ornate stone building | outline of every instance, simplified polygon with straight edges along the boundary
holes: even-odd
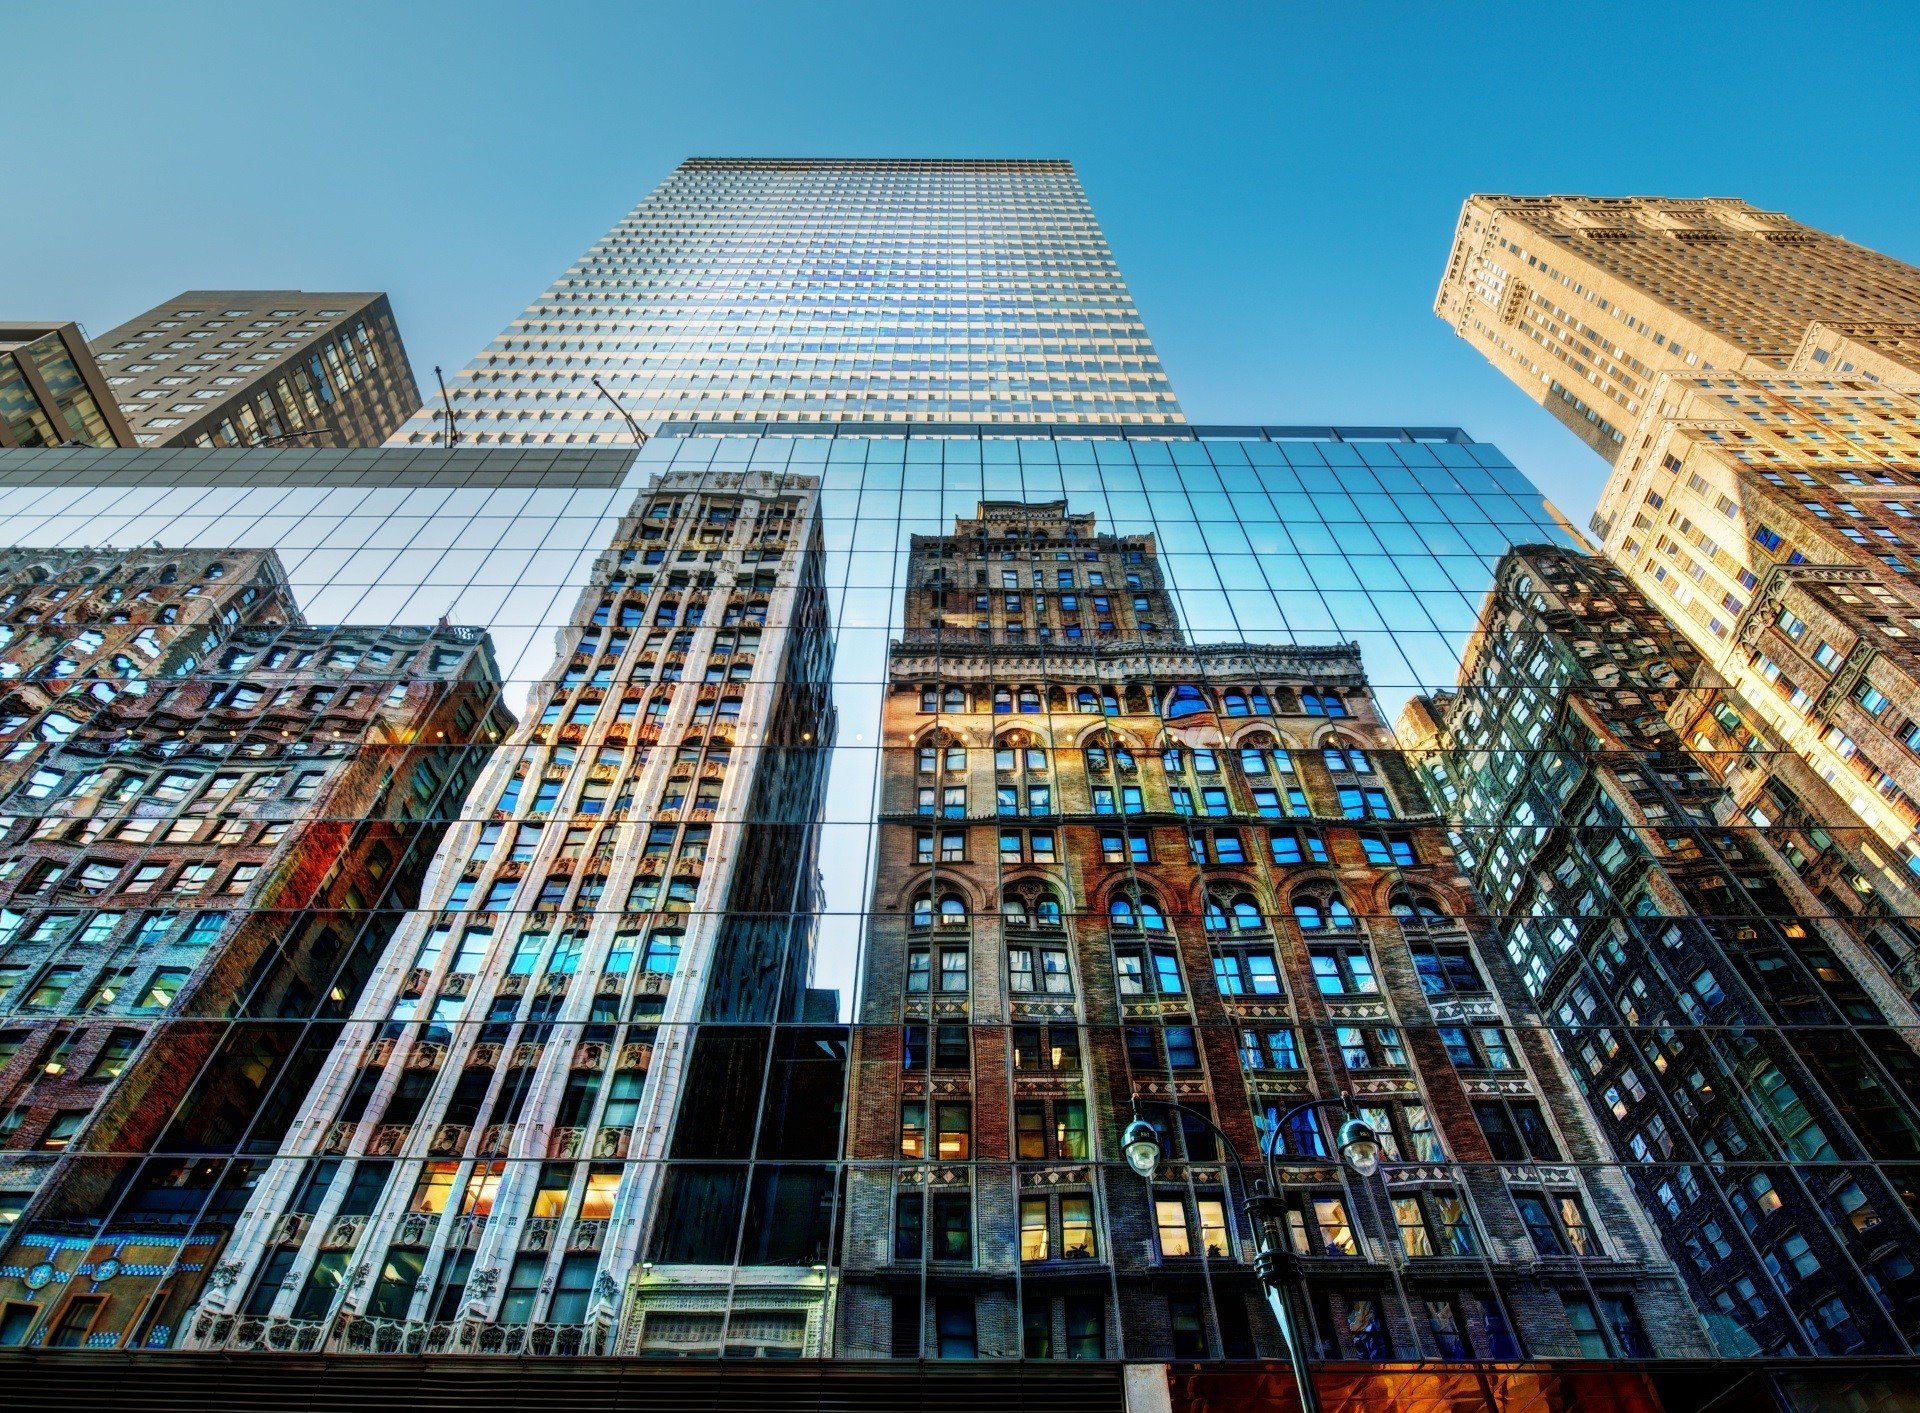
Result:
[[[259,551],[9,552],[0,568],[4,629],[5,834],[0,835],[0,1112],[8,1150],[0,1160],[0,1195],[13,1221],[0,1265],[0,1311],[8,1344],[167,1345],[232,1226],[227,1205],[254,1182],[279,1139],[401,911],[415,900],[429,854],[509,719],[498,705],[499,680],[486,635],[454,628],[316,628],[300,620],[276,555]]]
[[[1278,1355],[1278,1336],[1260,1299],[1234,1171],[1206,1126],[1147,1105],[1175,1160],[1150,1187],[1115,1160],[1132,1099],[1174,1100],[1212,1117],[1249,1161],[1268,1143],[1281,1152],[1288,1234],[1306,1272],[1312,1343],[1324,1358],[1489,1358],[1703,1353],[1707,1344],[1618,1173],[1597,1165],[1604,1151],[1508,960],[1492,946],[1442,830],[1378,716],[1355,648],[1186,644],[1150,536],[1110,536],[1059,503],[985,502],[950,535],[913,539],[904,635],[889,655],[877,859],[854,1046],[838,1353],[843,1356],[1187,1359]],[[1382,1177],[1360,1180],[1334,1161],[1330,1129],[1312,1114],[1281,1123],[1302,1099],[1347,1093],[1388,1145]]]

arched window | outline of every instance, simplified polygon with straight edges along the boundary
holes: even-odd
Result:
[[[957,927],[966,925],[968,915],[964,901],[956,894],[948,893],[940,896],[936,902],[931,894],[923,894],[915,899],[912,905],[912,923],[915,928],[932,927],[936,914],[941,927]]]
[[[1323,760],[1327,769],[1331,772],[1372,773],[1372,765],[1366,753],[1358,746],[1347,743],[1336,737],[1329,739],[1323,747]]]
[[[1226,717],[1247,717],[1250,713],[1248,700],[1245,693],[1236,689],[1226,691],[1223,695],[1223,706]]]
[[[1448,922],[1448,916],[1431,900],[1423,895],[1412,895],[1404,893],[1395,893],[1390,900],[1390,910],[1395,919],[1404,927],[1425,928],[1444,925]]]
[[[960,713],[966,711],[966,697],[964,689],[958,686],[949,686],[944,689],[942,697],[942,710],[951,713]]]
[[[1251,706],[1254,713],[1260,715],[1271,715],[1273,711],[1271,699],[1264,689],[1254,688],[1251,694]]]
[[[1153,900],[1137,896],[1115,896],[1110,906],[1110,917],[1115,927],[1160,932],[1166,931],[1166,920],[1163,912]]]
[[[1013,701],[1011,689],[1004,686],[994,688],[992,699],[994,714],[1009,714],[1012,710]]]
[[[1233,900],[1232,906],[1233,926],[1236,931],[1259,931],[1264,929],[1264,919],[1252,898],[1246,895],[1240,895]]]
[[[1100,704],[1098,694],[1090,687],[1082,687],[1075,692],[1075,708],[1078,712],[1088,714],[1100,714]]]
[[[1210,713],[1211,707],[1203,693],[1191,683],[1180,683],[1170,693],[1164,713],[1165,719],[1174,720],[1197,714]]]
[[[1018,702],[1019,711],[1024,714],[1037,714],[1041,712],[1042,707],[1040,695],[1037,689],[1031,686],[1024,686],[1019,689]]]
[[[1293,910],[1297,923],[1304,932],[1353,930],[1355,923],[1354,917],[1338,890],[1321,888],[1316,891],[1296,893],[1293,900]]]

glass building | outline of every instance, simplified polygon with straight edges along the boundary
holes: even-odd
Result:
[[[772,1405],[875,1397],[1058,1409],[1266,1407],[1292,1394],[1245,1207],[1249,1170],[1271,1162],[1288,1298],[1324,1398],[1351,1406],[1695,1408],[1742,1386],[1789,1403],[1900,1406],[1914,1345],[1913,1018],[1901,921],[1848,881],[1861,841],[1834,837],[1808,781],[1791,812],[1745,777],[1766,749],[1656,604],[1619,583],[1500,450],[1451,427],[1186,425],[1065,164],[690,161],[458,378],[452,420],[423,413],[386,449],[0,447],[0,456],[0,1301],[0,1373],[37,1393],[86,1363],[232,1402],[391,1387],[422,1403],[487,1387],[592,1406],[695,1407],[737,1387]],[[1161,1155],[1144,1179],[1122,1149],[1137,1114]],[[1346,1158],[1346,1119],[1378,1141],[1378,1168]]]
[[[394,437],[394,444],[553,445],[628,444],[666,419],[750,423],[886,422],[1176,424],[1184,420],[1167,378],[1071,164],[1063,161],[690,158],[582,256],[460,373]]]

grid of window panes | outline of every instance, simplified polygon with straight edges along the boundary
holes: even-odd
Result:
[[[1489,845],[1548,836],[1579,862],[1566,911],[1618,922],[1556,945],[1564,968],[1609,937],[1652,976],[1677,899],[1714,892],[1606,891],[1627,853],[1740,880],[1777,867],[1760,824],[1724,825],[1749,851],[1686,851],[1708,820],[1594,807],[1619,781],[1577,768],[1597,736],[1559,735],[1519,817],[1453,819],[1448,776],[1395,721],[1494,663],[1513,699],[1552,714],[1569,679],[1482,612],[1514,546],[1572,547],[1560,517],[1496,449],[1448,429],[835,427],[804,431],[695,428],[562,461],[530,450],[0,453],[0,816],[0,1341],[44,1347],[1035,1360],[1277,1358],[1282,1348],[1254,1277],[1240,1166],[1272,1158],[1310,1342],[1322,1358],[1523,1360],[1904,1352],[1911,1333],[1901,1140],[1911,1107],[1896,1029],[1865,1072],[1812,1045],[1783,1072],[1764,1063],[1796,1013],[1721,1012],[1737,978],[1680,979],[1692,1002],[1595,985],[1592,1015],[1548,1007],[1565,977],[1528,968],[1550,920],[1491,911],[1473,890]],[[1749,1056],[1715,1071],[1725,1131],[1689,1130],[1701,1050]],[[1687,1225],[1652,1210],[1693,1184],[1753,1222]],[[1125,1164],[1119,1137],[1136,1112],[1159,1130],[1163,1159],[1150,1180]],[[1357,1172],[1335,1146],[1343,1114],[1378,1134],[1379,1171]],[[1496,738],[1462,735],[1459,780],[1509,768]],[[1822,966],[1870,970],[1873,952],[1835,942]],[[1688,1031],[1738,1023],[1740,1036],[1705,1048]],[[1873,1152],[1835,1150],[1840,1132],[1882,1135]],[[1823,1124],[1819,1108],[1846,1101],[1869,1118]]]
[[[629,415],[649,427],[664,419],[740,422],[1180,423],[1178,402],[1071,164],[1063,161],[952,161],[697,159],[687,161],[593,246],[448,385],[454,429],[468,445],[630,445]],[[436,398],[395,435],[394,445],[431,445],[444,440],[448,413]]]

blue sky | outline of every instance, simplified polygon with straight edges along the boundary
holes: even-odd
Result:
[[[1500,446],[1581,524],[1601,483],[1601,464],[1431,316],[1431,300],[1460,200],[1471,190],[1737,195],[1920,262],[1920,188],[1913,179],[1920,90],[1911,73],[1920,6],[1885,6],[1222,5],[607,4],[21,4],[6,15],[10,71],[57,74],[61,86],[18,91],[12,139],[0,149],[0,317],[76,317],[96,333],[185,287],[386,288],[419,372],[461,364],[574,256],[688,154],[1064,156],[1075,161],[1191,418],[1208,421],[1455,423]]]

